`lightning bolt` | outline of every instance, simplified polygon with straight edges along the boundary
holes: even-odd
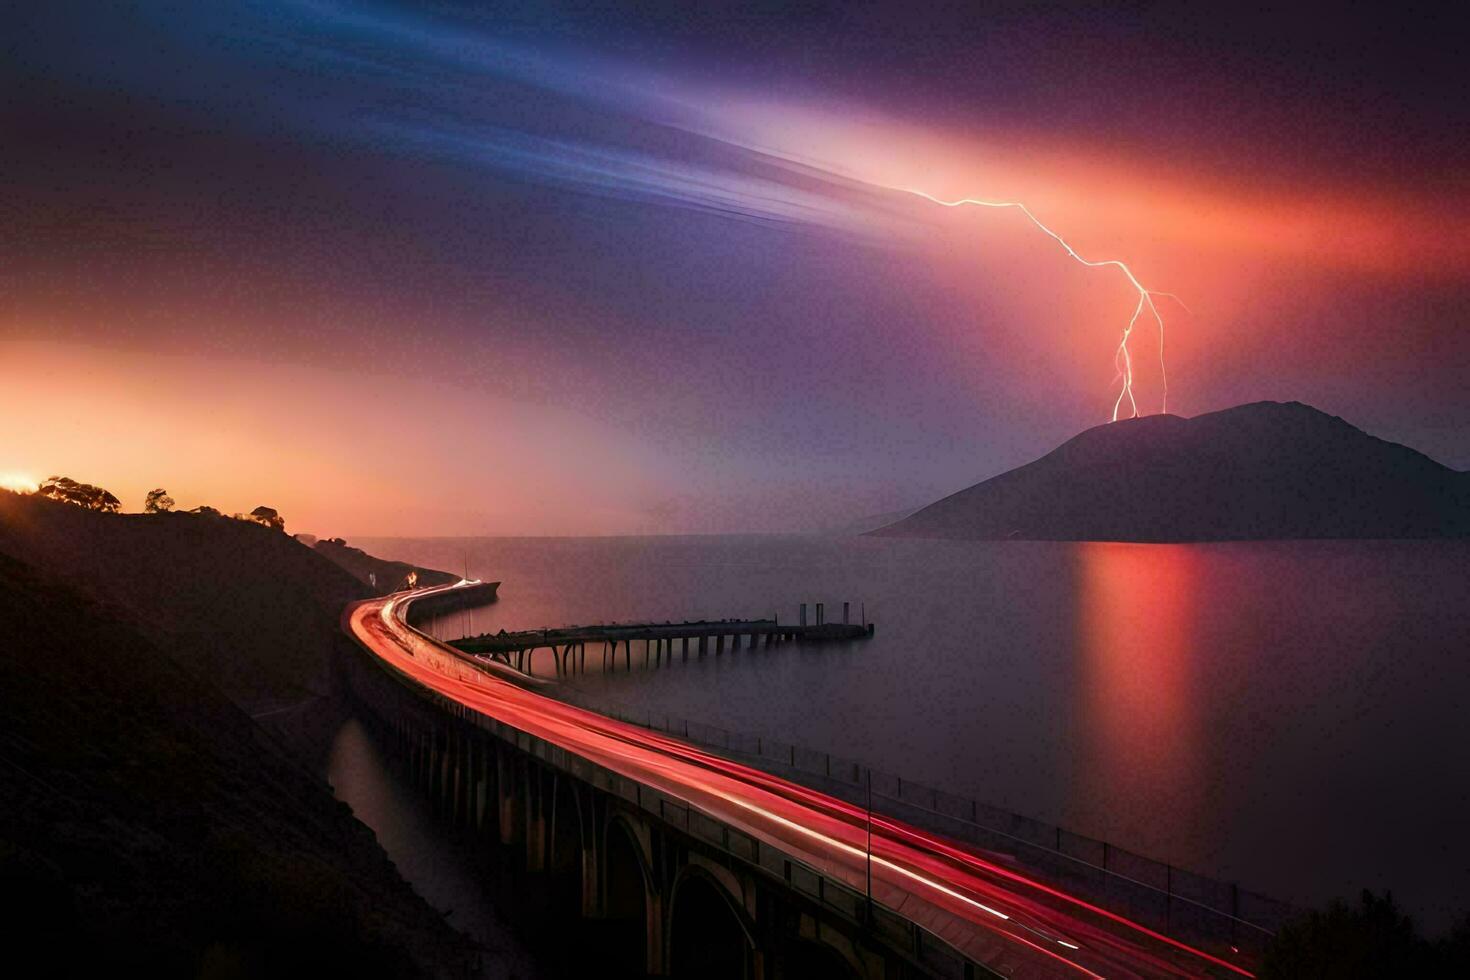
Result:
[[[1117,259],[1093,260],[1083,257],[1059,234],[1040,220],[1024,203],[1017,201],[994,201],[972,198],[945,200],[923,191],[904,187],[889,188],[904,191],[946,208],[972,207],[1018,210],[1037,228],[1060,245],[1070,258],[1089,268],[1113,268],[1119,270],[1138,294],[1138,302],[1122,333],[1114,353],[1115,383],[1122,382],[1112,410],[1112,421],[1118,421],[1126,399],[1131,417],[1140,415],[1133,389],[1133,358],[1129,346],[1131,336],[1140,318],[1147,312],[1157,325],[1159,363],[1162,381],[1161,412],[1167,412],[1168,381],[1164,355],[1165,327],[1164,320],[1155,303],[1155,297],[1171,299],[1189,310],[1175,294],[1150,290],[1142,284],[1127,264]]]

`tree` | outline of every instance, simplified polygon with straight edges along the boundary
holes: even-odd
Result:
[[[274,529],[285,532],[285,521],[274,508],[263,506],[258,506],[247,515],[244,515],[244,519],[253,521]]]
[[[187,512],[188,513],[203,516],[219,517],[223,516],[221,511],[215,508],[205,505],[201,505]]]
[[[1434,965],[1436,950],[1418,936],[1410,919],[1399,911],[1390,893],[1381,898],[1364,889],[1360,905],[1353,907],[1339,901],[1331,904],[1325,911],[1312,911],[1283,927],[1275,936],[1265,954],[1258,976],[1266,980],[1277,978],[1331,978],[1335,980],[1375,980],[1379,978],[1440,976]]]
[[[176,502],[172,499],[163,488],[150,490],[146,496],[144,511],[150,514],[162,513],[170,511]]]
[[[102,488],[93,485],[81,483],[70,478],[59,476],[52,476],[47,478],[34,493],[39,496],[73,504],[91,510],[108,513],[117,513],[120,509],[120,501],[116,496]]]

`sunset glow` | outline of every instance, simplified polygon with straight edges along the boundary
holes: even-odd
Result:
[[[1470,884],[1459,875],[1470,817],[1470,681],[1462,668],[1470,618],[1470,118],[1458,10],[1369,5],[750,3],[745,0],[139,0],[0,5],[0,877],[24,890],[9,959],[58,976],[326,975],[795,978],[1470,976]]]
[[[1067,69],[1093,84],[1007,89],[1003,72],[948,71],[975,53],[931,34],[932,77],[901,72],[901,91],[831,53],[834,79],[761,77],[740,69],[744,57],[616,57],[588,35],[543,45],[449,8],[433,16],[395,4],[273,4],[269,30],[245,7],[193,6],[167,24],[171,56],[199,73],[191,88],[137,66],[91,64],[86,44],[66,48],[77,75],[132,93],[133,117],[39,105],[15,120],[13,249],[0,316],[0,392],[10,433],[0,465],[20,473],[83,468],[131,505],[156,482],[186,501],[279,502],[292,526],[341,531],[594,533],[812,528],[912,506],[1018,464],[1096,421],[1162,411],[1191,415],[1258,398],[1304,399],[1464,467],[1460,390],[1470,343],[1458,329],[1470,242],[1446,231],[1470,217],[1453,161],[1411,178],[1352,164],[1334,128],[1288,138],[1256,103],[1134,116],[1091,46]],[[416,506],[393,473],[365,484],[361,459],[341,448],[342,433],[365,415],[382,425],[439,489],[432,514]],[[106,150],[157,133],[139,160],[167,156],[200,179],[180,182]],[[159,395],[207,389],[221,379],[222,413],[169,410]],[[558,441],[617,450],[555,479]],[[465,431],[413,423],[422,408],[456,403]],[[136,23],[97,18],[98,36],[160,29],[146,10]],[[526,450],[544,457],[519,473],[490,461]],[[48,175],[78,167],[77,194],[63,194]],[[1007,63],[1003,33],[980,44],[992,64]],[[318,39],[309,58],[285,39],[294,31]],[[367,374],[379,391],[352,394],[344,379]],[[284,134],[267,152],[252,142],[261,127]],[[960,200],[1017,206],[982,217]],[[1064,258],[1118,264],[1084,275]],[[60,158],[50,126],[80,143]],[[1083,105],[1119,136],[1100,136]],[[325,499],[352,501],[327,519]]]
[[[27,474],[12,473],[0,473],[0,488],[19,493],[31,493],[39,487],[39,480]]]

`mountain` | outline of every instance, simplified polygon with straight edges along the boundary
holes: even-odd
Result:
[[[847,520],[837,524],[823,526],[806,532],[826,536],[842,536],[863,535],[897,522],[914,513],[916,508],[911,507],[903,510],[894,510]]]
[[[881,536],[987,539],[1174,541],[1317,538],[1421,538],[1470,536],[1470,474],[1452,470],[1412,449],[1370,436],[1343,420],[1300,403],[1258,402],[1191,418],[1160,414],[1107,424],[1087,430],[1036,461],[953,494],[873,533]]]

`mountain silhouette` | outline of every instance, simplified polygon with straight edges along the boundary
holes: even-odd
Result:
[[[984,539],[1171,541],[1315,538],[1424,538],[1470,536],[1470,474],[1453,470],[1412,449],[1371,436],[1343,420],[1297,402],[1257,402],[1191,418],[1162,414],[1106,424],[1083,432],[1040,459],[946,497],[871,534],[886,536]]]

